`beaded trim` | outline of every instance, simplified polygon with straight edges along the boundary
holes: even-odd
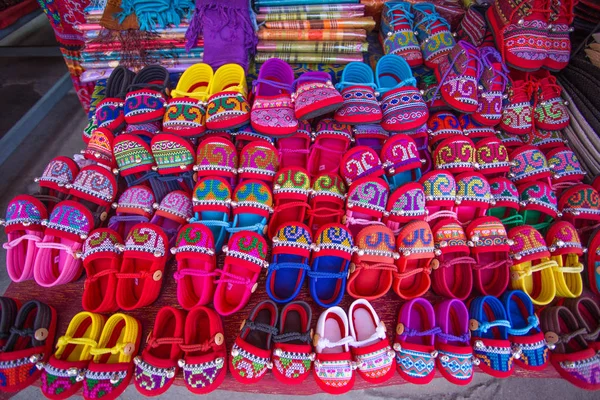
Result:
[[[17,367],[28,364],[32,364],[34,365],[40,360],[44,359],[44,354],[40,354],[36,356],[29,356],[14,360],[8,360],[0,362],[0,369],[9,369]]]
[[[249,207],[261,209],[267,211],[270,213],[274,210],[272,208],[264,204],[258,202],[250,201],[242,201],[240,202],[232,202],[232,207],[235,211],[236,208],[243,207]]]
[[[138,356],[133,359],[134,363],[138,369],[142,371],[136,371],[136,375],[140,375],[140,372],[145,372],[149,374],[156,375],[161,377],[165,377],[169,379],[173,378],[175,375],[176,367],[165,368],[161,368],[155,367],[148,363]]]
[[[269,264],[268,262],[257,257],[255,257],[246,253],[238,251],[228,249],[227,246],[223,246],[223,251],[227,257],[231,257],[238,258],[242,260],[256,264],[264,268],[268,268]]]
[[[56,377],[70,378],[78,375],[83,372],[85,375],[86,369],[79,369],[75,367],[67,368],[69,369],[59,368],[54,366],[49,363],[44,364],[44,369],[46,373],[52,375]]]

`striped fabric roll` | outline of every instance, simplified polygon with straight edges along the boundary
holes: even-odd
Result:
[[[335,11],[364,11],[366,7],[362,4],[315,4],[311,5],[283,6],[263,7],[259,7],[259,13],[263,14],[272,13],[281,13],[304,12],[312,12]]]
[[[308,53],[339,53],[343,54],[354,53],[368,52],[368,42],[355,42],[333,41],[324,42],[316,41],[258,41],[257,50],[261,52]]]
[[[293,53],[270,52],[266,53],[257,53],[254,60],[258,63],[264,62],[271,58],[278,58],[289,63],[306,63],[329,64],[347,64],[351,62],[362,62],[363,58],[362,54],[341,54],[329,53],[331,54],[323,53]]]
[[[303,20],[330,20],[356,18],[364,16],[364,12],[345,11],[343,12],[311,12],[307,13],[303,12],[289,13],[281,13],[259,14],[257,16],[257,21],[260,22],[280,21]]]
[[[368,32],[372,31],[375,27],[375,20],[371,17],[361,17],[357,18],[336,20],[303,20],[281,21],[274,21],[266,22],[265,25],[268,29],[296,29],[300,30],[311,29],[364,29]]]
[[[319,30],[315,29],[309,30],[264,29],[260,29],[258,32],[258,38],[261,40],[277,40],[300,41],[365,41],[367,36],[365,29],[333,30]]]

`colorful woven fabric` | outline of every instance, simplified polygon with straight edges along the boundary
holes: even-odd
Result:
[[[491,175],[504,174],[508,172],[510,168],[510,164],[508,152],[506,148],[502,143],[502,142],[494,137],[493,137],[479,141],[476,146],[476,162],[478,166],[478,171],[487,176]]]
[[[304,170],[293,168],[290,168],[279,171],[275,177],[273,189],[273,194],[276,200],[278,196],[285,194],[287,195],[291,194],[296,195],[300,198],[304,199],[308,199],[311,187],[310,184],[310,179],[307,172]]]
[[[94,222],[90,213],[85,207],[80,204],[68,200],[60,203],[54,208],[45,226],[50,229],[75,235],[84,239],[85,239],[94,226]]]
[[[346,152],[342,160],[340,168],[340,173],[348,185],[351,185],[356,180],[367,176],[372,177],[376,177],[382,175],[383,173],[381,161],[376,151],[366,146],[357,146]]]
[[[115,178],[111,171],[101,167],[93,166],[84,167],[79,173],[71,185],[70,194],[79,197],[92,201],[98,204],[105,205],[111,203],[115,200],[117,192],[117,183]]]
[[[279,167],[279,158],[278,153],[275,147],[267,143],[254,142],[247,145],[242,149],[240,157],[240,166],[238,170],[238,173],[241,179],[253,177],[260,179],[264,179],[268,181],[272,181]]]
[[[221,372],[225,364],[223,358],[219,357],[211,361],[200,363],[186,363],[183,367],[183,378],[189,387],[197,389],[203,389],[212,385]]]
[[[7,207],[4,225],[8,231],[25,227],[29,230],[41,229],[42,225],[42,221],[48,219],[48,213],[45,207],[36,199],[27,195],[19,195],[11,200]]]
[[[388,202],[387,209],[389,213],[389,219],[401,222],[407,222],[413,219],[422,219],[426,217],[427,213],[425,206],[425,193],[422,185],[418,183],[410,183],[402,186],[395,190],[390,196]]]
[[[331,196],[342,201],[345,200],[346,190],[346,186],[341,178],[338,175],[324,174],[319,176],[314,180],[311,193],[310,194],[311,199],[314,199],[320,196]]]
[[[168,101],[163,119],[163,127],[164,131],[170,132],[187,137],[201,135],[205,130],[205,120],[206,108],[204,104],[198,100],[187,97],[181,98],[174,98]]]
[[[195,159],[194,151],[190,144],[183,138],[170,134],[158,134],[152,138],[151,150],[157,167],[160,174],[176,174],[191,170],[193,166]]]
[[[124,177],[138,172],[151,170],[154,164],[154,159],[149,145],[145,143],[142,139],[134,135],[124,134],[116,138],[114,144],[113,152],[119,171]]]
[[[439,144],[434,151],[434,163],[437,169],[446,170],[453,173],[472,170],[476,160],[476,153],[474,145],[470,139],[463,137],[450,137]]]
[[[402,370],[406,374],[411,377],[417,378],[424,378],[430,375],[434,371],[435,365],[435,359],[430,352],[425,352],[416,350],[408,349],[405,347],[401,347],[400,350],[396,350],[396,363]]]
[[[232,142],[228,140],[220,138],[209,138],[204,140],[198,145],[196,157],[196,164],[193,169],[198,172],[198,176],[216,175],[221,176],[233,177],[237,170],[238,162],[238,158],[236,149]]]
[[[511,164],[510,172],[508,176],[512,181],[518,184],[529,181],[547,179],[551,173],[545,155],[537,148],[530,146],[524,146],[514,151],[510,154]]]
[[[449,202],[453,205],[456,197],[456,190],[457,188],[455,179],[451,174],[441,171],[435,171],[435,173],[430,173],[422,179],[422,182],[427,202],[436,201]]]
[[[356,207],[362,212],[368,212],[382,216],[386,211],[386,206],[389,193],[389,189],[386,183],[379,178],[373,179],[367,177],[367,178],[356,181],[349,189],[346,206],[350,212]]]

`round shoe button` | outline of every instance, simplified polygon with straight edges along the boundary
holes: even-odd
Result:
[[[435,270],[439,268],[440,262],[439,264],[439,260],[435,259],[433,259],[430,264],[431,268]]]
[[[478,330],[479,326],[479,322],[478,321],[474,319],[470,319],[469,322],[469,327],[470,331],[474,331]]]
[[[161,280],[163,274],[162,273],[160,270],[158,270],[154,272],[152,276],[154,281],[158,281]]]
[[[559,338],[557,334],[551,331],[549,331],[545,333],[545,339],[548,344],[554,344],[558,342],[559,340]]]
[[[223,344],[224,340],[224,337],[222,333],[217,333],[215,336],[214,340],[215,344],[219,346]]]
[[[251,291],[251,293],[254,293],[256,290],[258,286],[258,283],[256,283],[252,286]]]
[[[396,327],[396,334],[401,335],[404,333],[405,329],[403,323],[398,323]]]
[[[34,336],[37,341],[43,341],[48,337],[49,333],[47,329],[45,328],[40,328],[35,331]]]
[[[109,214],[105,211],[101,213],[100,218],[101,221],[105,221],[108,215]]]
[[[124,347],[123,352],[126,355],[131,355],[134,353],[135,349],[135,345],[131,343],[129,343]]]

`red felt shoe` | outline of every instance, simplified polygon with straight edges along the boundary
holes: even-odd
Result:
[[[570,121],[569,112],[566,106],[568,103],[561,98],[562,89],[557,83],[557,79],[547,71],[540,71],[534,75],[534,96],[535,100],[534,115],[536,128],[546,130],[561,130],[568,126]]]
[[[568,64],[571,52],[571,44],[570,33],[574,31],[574,28],[570,26],[573,22],[574,16],[574,10],[577,0],[550,0],[550,14],[548,28],[548,42],[550,46],[547,49],[547,57],[544,63],[544,67],[552,71],[557,71],[565,68]]]
[[[330,223],[340,223],[344,212],[344,207],[346,192],[346,186],[341,177],[335,174],[329,174],[325,173],[318,176],[314,179],[312,189],[310,193],[308,216],[308,226],[314,234],[320,227]]]
[[[511,79],[507,93],[508,97],[502,111],[502,117],[498,127],[510,134],[519,135],[529,134],[532,130],[533,126],[533,109],[531,101],[531,97],[533,89],[531,82],[525,79]]]

